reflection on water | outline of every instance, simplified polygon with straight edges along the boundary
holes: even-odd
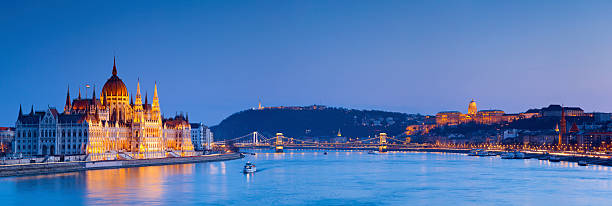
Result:
[[[89,204],[95,203],[110,204],[131,198],[141,200],[137,202],[149,204],[161,202],[166,191],[165,192],[166,177],[180,175],[189,175],[193,173],[194,164],[184,164],[182,165],[171,165],[159,167],[143,167],[127,168],[107,170],[99,170],[83,172],[86,180],[85,189],[87,195],[87,199]],[[173,189],[183,190],[188,188],[182,187]],[[186,187],[190,187],[187,183]]]
[[[393,152],[377,155],[371,155],[361,151],[328,151],[329,155],[323,155],[323,151],[291,150],[281,153],[256,150],[257,155],[238,160],[222,162],[98,170],[49,175],[7,178],[0,179],[0,201],[5,205],[22,205],[58,203],[69,205],[166,205],[171,204],[186,205],[218,204],[229,205],[335,204],[339,205],[414,204],[418,205],[449,204],[523,205],[527,204],[591,205],[606,204],[612,193],[612,186],[610,178],[610,167],[596,165],[584,167],[565,162],[554,163],[540,160],[502,160],[497,157],[470,157],[465,155],[449,153]],[[240,172],[246,161],[254,162],[259,172],[247,174]]]

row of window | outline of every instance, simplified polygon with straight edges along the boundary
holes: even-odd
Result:
[[[75,136],[73,137],[82,136],[87,137],[87,133],[86,130],[78,129],[71,130],[69,129],[61,129],[62,135],[64,137],[70,137]],[[38,137],[38,131],[36,130],[20,130],[22,131],[17,131],[16,136],[17,138],[24,137]],[[42,137],[56,137],[56,130],[42,130],[41,133]]]
[[[29,149],[27,150],[34,149],[37,147],[34,145],[20,145],[18,144],[16,145],[18,150],[22,150]],[[59,147],[65,149],[63,150],[74,149],[78,149],[76,148],[81,146],[80,145],[81,144],[70,144],[66,145],[64,145]]]

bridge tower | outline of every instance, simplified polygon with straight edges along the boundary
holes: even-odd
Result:
[[[252,143],[253,145],[257,145],[258,143],[258,133],[256,130],[254,133],[253,131]]]
[[[386,152],[387,148],[386,143],[387,143],[386,138],[387,138],[387,134],[385,133],[380,133],[379,136],[379,152]]]
[[[284,139],[283,133],[276,133],[275,148],[276,153],[283,153],[283,137]]]

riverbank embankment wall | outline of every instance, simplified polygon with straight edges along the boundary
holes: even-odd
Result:
[[[20,164],[10,165],[0,165],[0,177],[19,176],[34,175],[71,172],[98,169],[123,168],[130,167],[150,166],[161,165],[180,164],[229,160],[238,159],[244,157],[239,153],[231,153],[227,154],[220,154],[208,155],[185,157],[167,158],[147,159],[127,160],[101,161],[65,162],[43,163]]]

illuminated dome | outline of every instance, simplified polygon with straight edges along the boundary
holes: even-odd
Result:
[[[127,88],[121,79],[117,76],[117,72],[116,67],[114,62],[113,68],[112,75],[106,82],[103,87],[101,96],[102,95],[111,96],[123,96],[127,97],[128,95]]]
[[[477,113],[477,108],[476,103],[472,98],[472,100],[469,104],[468,109],[468,113],[469,115],[473,115]]]

